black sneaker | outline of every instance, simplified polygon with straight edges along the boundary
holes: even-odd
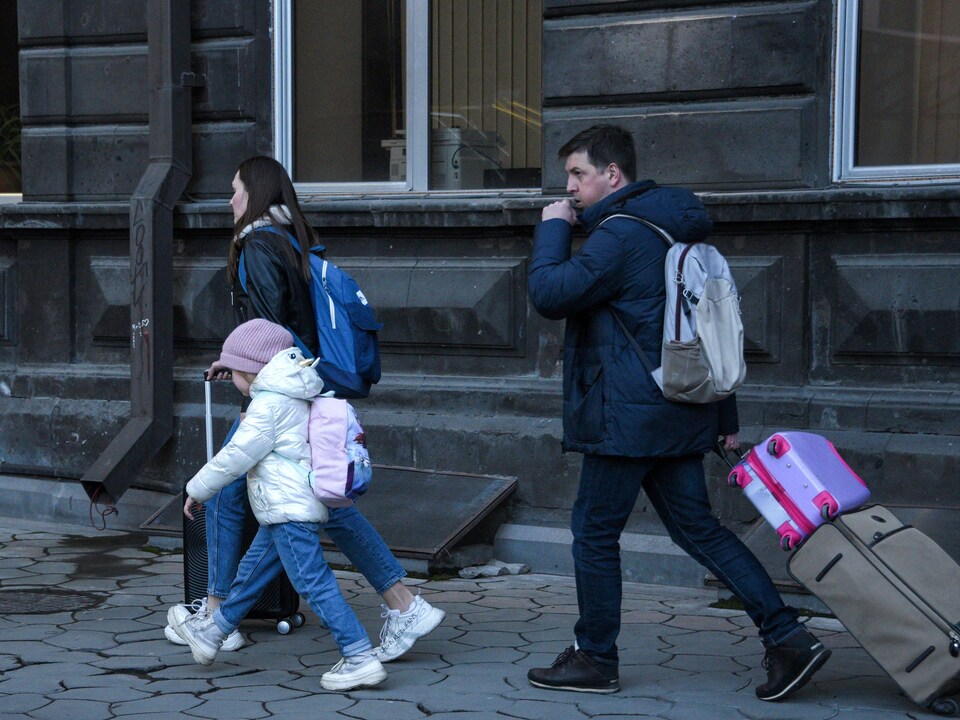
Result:
[[[581,650],[571,646],[561,653],[550,668],[533,668],[528,673],[528,680],[534,686],[548,689],[598,693],[613,693],[620,690],[617,665],[599,663]]]
[[[786,645],[768,648],[762,663],[768,674],[767,683],[756,688],[756,695],[761,701],[781,701],[805,685],[817,670],[819,670],[831,655],[831,651],[827,649],[808,632],[804,631]]]

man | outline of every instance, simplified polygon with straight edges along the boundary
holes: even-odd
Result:
[[[528,679],[535,687],[605,694],[619,690],[617,637],[620,629],[621,601],[620,536],[642,487],[675,543],[719,578],[739,598],[758,629],[766,651],[767,682],[755,690],[760,700],[781,700],[805,684],[831,654],[798,621],[798,611],[785,605],[762,566],[741,541],[712,515],[705,483],[703,456],[723,435],[726,448],[739,447],[735,398],[711,405],[667,402],[614,317],[615,312],[656,368],[659,363],[663,329],[666,242],[645,224],[617,214],[641,217],[667,231],[677,242],[703,241],[713,223],[698,198],[686,189],[659,187],[651,180],[636,182],[636,157],[632,135],[620,126],[598,125],[579,133],[560,149],[574,203],[562,200],[543,208],[529,272],[529,293],[534,307],[546,318],[566,320],[563,390],[563,450],[584,453],[578,495],[572,511],[573,553],[580,615],[574,629],[576,643],[560,654],[551,667],[530,669]],[[579,221],[590,234],[582,248],[571,256],[572,227]]]

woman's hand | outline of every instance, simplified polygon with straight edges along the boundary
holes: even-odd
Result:
[[[218,359],[211,364],[210,368],[206,371],[205,376],[208,380],[229,380],[232,376],[231,370],[221,363]]]
[[[199,509],[202,508],[202,503],[196,502],[193,498],[188,496],[186,499],[183,510],[184,514],[188,519],[193,520],[195,519],[192,510],[195,508]]]

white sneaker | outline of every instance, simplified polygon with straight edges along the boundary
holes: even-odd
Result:
[[[191,614],[210,614],[207,608],[206,598],[195,599],[191,604],[179,604],[171,607],[168,613],[168,620],[172,615],[177,624],[182,623]],[[235,651],[245,646],[245,639],[239,630],[234,630],[226,639],[219,650],[227,652]],[[188,643],[178,635],[171,622],[164,629],[164,633],[167,640],[178,645],[187,645]]]
[[[386,620],[380,632],[380,646],[373,651],[381,662],[389,662],[398,658],[412,648],[417,639],[427,634],[437,627],[445,616],[445,612],[434,607],[417,595],[409,610],[403,613],[389,608],[385,605],[381,605],[384,611],[380,616]]]
[[[175,614],[176,605],[168,611],[168,621],[177,634],[190,646],[194,660],[200,665],[210,665],[214,660],[227,635],[218,627],[209,613],[199,614],[189,614],[184,620],[177,622]]]
[[[343,657],[332,669],[321,676],[321,686],[325,689],[331,691],[346,691],[366,687],[372,687],[386,680],[387,674],[380,661],[372,651],[367,651],[354,656]]]

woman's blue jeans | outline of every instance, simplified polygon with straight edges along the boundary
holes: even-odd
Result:
[[[249,505],[245,475],[231,483],[205,503],[205,524],[208,559],[208,594],[215,597],[226,598],[236,577],[243,552],[242,538],[245,514]],[[404,577],[406,573],[375,529],[355,506],[330,509],[328,522],[320,526],[340,550],[367,580],[377,593],[381,594]],[[239,424],[239,417],[228,434],[224,444],[229,441]]]
[[[331,631],[343,657],[347,657],[369,650],[372,646],[366,632],[343,596],[336,578],[324,559],[318,536],[320,524],[305,522],[286,522],[261,527],[240,563],[236,578],[226,599],[214,613],[213,620],[224,633],[229,634],[234,631],[281,569],[285,570],[295,590],[306,598],[313,610]]]
[[[777,646],[801,630],[796,609],[785,605],[765,569],[740,540],[713,516],[708,497],[701,455],[672,458],[631,458],[615,456],[585,455],[583,461],[579,489],[572,513],[573,552],[580,617],[574,629],[578,647],[601,662],[618,663],[616,640],[620,629],[622,587],[619,539],[642,487],[675,543],[715,575],[742,602],[747,613],[757,627],[765,646]]]

